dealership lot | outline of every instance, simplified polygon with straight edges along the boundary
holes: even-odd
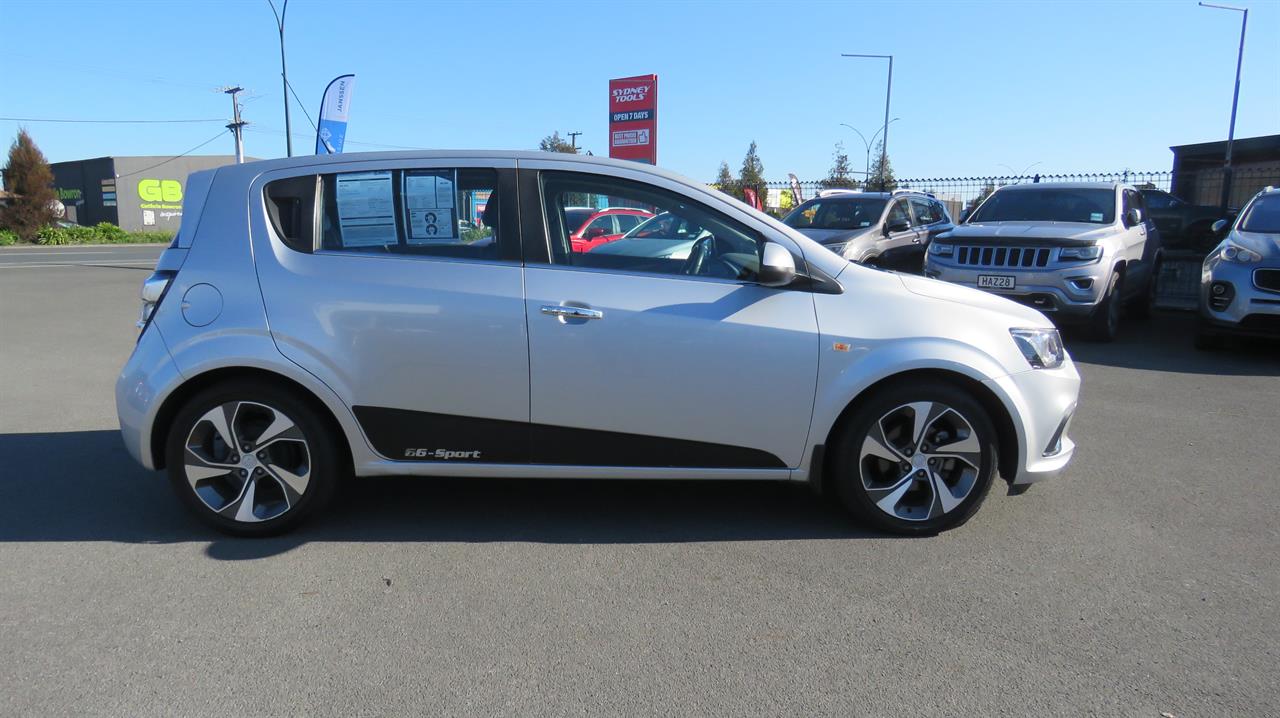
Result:
[[[1191,349],[1192,316],[1174,313],[1124,325],[1115,345],[1090,344],[1067,335],[1085,383],[1073,434],[1080,447],[1068,476],[1011,499],[996,489],[971,524],[933,539],[900,539],[863,531],[801,488],[747,483],[534,482],[378,479],[347,488],[329,512],[286,538],[253,541],[229,539],[202,528],[183,512],[160,475],[143,471],[127,456],[116,431],[112,383],[134,340],[138,292],[157,247],[0,250],[0,714],[383,714],[387,713],[952,714],[1099,713],[1109,715],[1266,714],[1280,704],[1280,573],[1274,565],[1280,544],[1280,356],[1275,345],[1251,344],[1213,355]]]

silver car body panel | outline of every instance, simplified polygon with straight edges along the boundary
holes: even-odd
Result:
[[[259,369],[294,381],[328,408],[344,434],[357,474],[610,478],[809,479],[815,447],[826,442],[840,414],[867,388],[895,374],[920,369],[956,372],[984,385],[999,400],[1017,429],[1019,461],[1011,480],[1022,483],[1055,474],[1070,459],[1073,443],[1046,459],[1040,446],[1062,424],[1076,401],[1079,379],[1069,359],[1056,370],[1031,370],[1009,335],[1010,327],[1049,327],[1043,314],[986,293],[852,265],[794,230],[712,189],[654,167],[595,158],[549,158],[545,154],[423,151],[264,161],[211,170],[200,216],[170,261],[181,268],[117,381],[117,405],[127,448],[147,468],[162,462],[151,439],[168,429],[155,423],[164,401],[188,383],[220,370]],[[604,271],[553,265],[297,252],[279,241],[266,218],[262,186],[274,178],[339,171],[431,166],[474,166],[587,172],[645,182],[701,202],[786,247],[809,269],[837,278],[843,293],[768,288],[731,280]],[[377,453],[355,412],[362,405],[416,411],[747,447],[776,456],[777,466],[588,465],[406,460]],[[604,312],[601,321],[563,322],[540,311],[544,305],[589,306]],[[212,320],[195,327],[188,317],[209,315],[211,296],[219,303]]]
[[[1280,234],[1245,232],[1239,228],[1248,210],[1241,211],[1228,235],[1205,259],[1202,268],[1200,291],[1200,313],[1219,330],[1238,331],[1246,317],[1257,315],[1265,317],[1280,316],[1280,288],[1268,281],[1264,287],[1258,280],[1259,272],[1268,272],[1269,277],[1277,276],[1269,273],[1280,272]],[[1211,286],[1215,282],[1229,282],[1235,291],[1232,300],[1225,310],[1217,310],[1209,303]],[[1234,244],[1257,253],[1261,259],[1255,262],[1242,262],[1225,259],[1222,251],[1229,244]],[[1280,196],[1280,190],[1274,190],[1259,192],[1252,201],[1264,196]],[[1274,329],[1258,333],[1275,334]]]

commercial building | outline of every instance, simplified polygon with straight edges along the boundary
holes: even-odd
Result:
[[[1224,140],[1170,147],[1173,157],[1171,193],[1193,204],[1217,205],[1221,199],[1223,180],[1223,167],[1227,144]],[[1280,183],[1280,135],[1234,139],[1233,147],[1233,179],[1228,206],[1239,208],[1265,186]]]
[[[66,220],[88,226],[103,222],[115,224],[128,231],[161,231],[176,232],[180,225],[183,198],[189,173],[235,163],[232,154],[173,158],[161,156],[107,157],[55,163],[51,164],[57,196],[66,208]]]

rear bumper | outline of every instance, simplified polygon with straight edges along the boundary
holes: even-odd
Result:
[[[156,469],[151,443],[154,421],[159,408],[162,388],[176,385],[182,378],[154,321],[144,332],[117,380],[115,390],[116,406],[122,439],[127,449],[134,459],[148,469]]]

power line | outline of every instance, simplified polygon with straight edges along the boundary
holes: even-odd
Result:
[[[188,155],[197,150],[224,136],[222,131],[220,133],[182,153],[140,170],[122,175],[118,175],[118,178],[127,177],[143,173],[167,163]]]
[[[187,123],[225,122],[225,118],[194,119],[138,120],[107,120],[36,118],[10,117],[0,117],[0,121],[33,122],[60,123],[84,123],[107,124],[164,124]]]
[[[298,97],[291,84],[287,84],[288,89],[298,103],[314,130],[318,132],[318,128],[310,116],[305,107],[305,104]]]

